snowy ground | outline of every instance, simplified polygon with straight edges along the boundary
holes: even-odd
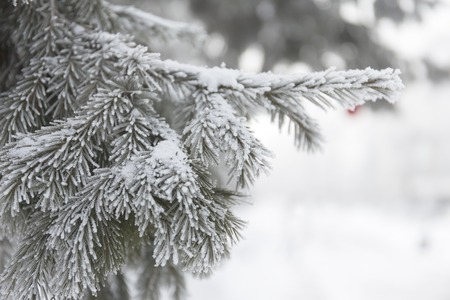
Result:
[[[279,134],[278,129],[263,118],[253,125],[256,133],[277,156],[270,175],[259,180],[253,192],[253,205],[241,207],[239,214],[249,222],[244,234],[246,239],[236,246],[231,257],[209,280],[191,279],[188,284],[192,300],[263,300],[268,299],[301,300],[450,300],[450,210],[446,208],[450,200],[450,99],[450,88],[420,84],[407,88],[396,112],[374,113],[368,109],[351,116],[341,111],[318,115],[327,140],[322,153],[306,154],[294,150],[292,137],[285,133]]]
[[[251,299],[316,300],[404,300],[450,300],[450,291],[448,283],[450,278],[450,266],[448,232],[450,215],[428,222],[371,209],[350,207],[340,207],[330,204],[321,206],[304,204],[299,204],[294,207],[264,203],[254,210],[249,218],[250,224],[246,234],[246,240],[236,247],[232,257],[211,279],[201,281],[197,280],[189,282],[190,299],[245,300]],[[429,246],[423,246],[423,236],[426,231]]]

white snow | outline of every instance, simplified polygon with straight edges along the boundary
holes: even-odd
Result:
[[[153,159],[167,165],[172,165],[176,164],[177,166],[182,167],[186,165],[187,157],[185,153],[181,149],[178,143],[173,141],[165,140],[158,143],[154,148],[152,152],[152,159]]]
[[[125,181],[126,186],[130,186],[134,180],[137,173],[137,167],[134,160],[130,160],[120,169],[120,173]]]
[[[10,149],[9,151],[9,155],[14,158],[24,158],[34,151],[36,150],[36,146],[38,145],[38,142],[30,138],[31,137],[23,136],[17,143],[15,147]]]
[[[214,92],[218,90],[222,86],[236,89],[237,90],[242,90],[243,86],[239,84],[237,80],[240,74],[240,71],[236,70],[217,67],[209,68],[205,68],[189,65],[179,63],[175,61],[169,60],[164,60],[164,66],[170,70],[176,71],[181,70],[197,75],[198,79],[198,84],[208,89],[209,91]]]
[[[250,218],[245,240],[236,247],[230,260],[210,279],[203,281],[197,279],[189,281],[191,299],[243,300],[248,299],[318,300],[322,299],[339,300],[424,300],[444,300],[450,297],[447,283],[450,278],[450,259],[447,254],[450,250],[450,246],[445,229],[450,225],[449,214],[431,221],[426,221],[416,218],[403,216],[387,211],[354,206],[341,206],[331,203],[318,205],[310,201],[300,201],[287,206],[284,199],[259,198],[264,202],[248,209],[247,213]],[[272,204],[277,200],[283,203]]]
[[[200,84],[208,88],[211,92],[217,91],[220,86],[232,87],[240,91],[243,87],[242,85],[238,84],[237,79],[239,72],[235,70],[228,70],[217,67],[213,67],[215,68],[206,69],[199,74],[199,80]]]
[[[245,88],[250,89],[257,95],[261,95],[268,91],[272,91],[286,94],[285,98],[295,98],[316,95],[320,93],[326,93],[326,98],[335,100],[343,105],[351,108],[355,105],[346,96],[344,100],[341,94],[334,89],[349,90],[358,102],[368,101],[383,98],[392,103],[397,101],[400,91],[404,87],[400,78],[400,71],[389,68],[381,70],[375,70],[369,67],[363,70],[336,71],[334,67],[321,72],[309,73],[301,73],[285,75],[276,74],[269,72],[259,74],[242,72],[235,70],[215,67],[211,68],[188,65],[169,60],[165,60],[158,71],[182,78],[193,78],[191,84],[198,85],[205,88],[210,92],[216,92],[221,88],[240,91]]]

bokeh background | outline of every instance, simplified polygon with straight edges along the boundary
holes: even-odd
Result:
[[[305,153],[297,150],[287,127],[279,129],[264,115],[251,119],[251,125],[255,133],[275,155],[272,173],[260,179],[250,191],[249,203],[238,208],[236,213],[248,222],[243,239],[234,249],[231,259],[227,261],[208,279],[188,278],[190,300],[273,300],[446,300],[450,299],[450,73],[450,0],[198,0],[132,1],[117,2],[135,5],[162,16],[203,25],[209,34],[202,49],[183,44],[155,45],[155,51],[161,51],[163,57],[198,64],[216,65],[225,62],[227,66],[255,72],[266,71],[289,73],[320,70],[334,66],[338,69],[371,67],[375,68],[394,67],[401,68],[406,87],[400,101],[393,106],[380,102],[359,108],[354,112],[338,110],[325,113],[311,107],[310,112],[320,121],[325,139],[321,152]]]

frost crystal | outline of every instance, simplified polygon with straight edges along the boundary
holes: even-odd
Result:
[[[237,190],[251,185],[260,174],[268,171],[271,154],[252,133],[247,124],[247,116],[257,109],[264,109],[282,124],[285,119],[293,125],[298,146],[314,150],[321,140],[318,126],[303,107],[306,101],[325,108],[339,104],[346,108],[382,98],[394,103],[402,87],[398,69],[337,71],[332,69],[321,72],[290,75],[246,73],[221,67],[198,67],[162,59],[159,54],[149,52],[154,41],[182,39],[197,45],[204,31],[197,28],[162,19],[134,8],[112,5],[103,0],[23,1],[2,3],[1,59],[0,72],[5,80],[0,83],[0,233],[15,252],[0,278],[1,299],[79,299],[113,291],[119,299],[128,299],[127,280],[120,271],[127,264],[139,271],[137,287],[143,296],[154,300],[161,285],[170,284],[181,293],[184,288],[183,271],[206,274],[230,254],[231,246],[239,239],[243,223],[231,212],[239,197]],[[225,167],[234,186],[224,184],[220,174],[212,166]]]

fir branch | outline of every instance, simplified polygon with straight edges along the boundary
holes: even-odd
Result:
[[[205,37],[205,32],[201,27],[179,22],[167,20],[135,8],[130,6],[112,5],[106,1],[100,0],[87,1],[85,0],[70,0],[73,2],[72,15],[70,18],[75,20],[80,24],[93,26],[98,29],[103,31],[130,34],[141,43],[152,46],[156,39],[167,43],[173,40],[184,40],[189,42],[194,45],[201,44]]]
[[[120,225],[120,221],[113,218],[108,209],[108,203],[105,199],[111,199],[110,186],[117,183],[110,178],[109,174],[100,171],[92,178],[82,191],[68,203],[63,206],[47,232],[51,237],[48,246],[56,251],[56,265],[66,265],[66,269],[58,269],[53,284],[63,298],[72,299],[79,299],[84,290],[88,288],[95,296],[108,273],[118,271],[124,261],[124,241],[123,230]]]
[[[51,290],[52,273],[54,272],[54,252],[47,248],[47,242],[49,237],[47,231],[51,224],[52,219],[50,215],[42,212],[36,212],[28,221],[27,232],[25,237],[10,263],[0,278],[0,293],[3,299],[51,299],[54,295]]]
[[[116,126],[113,131],[113,135],[115,138],[111,144],[113,146],[110,157],[110,161],[115,165],[119,165],[124,164],[139,153],[144,151],[148,151],[157,144],[160,140],[175,140],[178,138],[176,134],[163,119],[155,117],[149,117],[150,114],[156,115],[156,112],[142,112],[141,110],[146,108],[145,105],[141,105],[137,104],[130,114],[127,121]]]
[[[14,65],[2,65],[2,70],[17,69],[22,74],[4,86],[9,88],[0,95],[0,124],[2,128],[0,156],[0,229],[10,235],[23,236],[18,249],[1,278],[1,291],[6,298],[22,299],[51,298],[80,299],[88,288],[93,296],[109,281],[108,288],[119,287],[121,297],[128,297],[123,277],[106,277],[121,268],[134,249],[144,248],[151,252],[143,281],[152,286],[165,282],[175,286],[175,299],[185,291],[180,269],[206,274],[228,256],[232,245],[239,240],[243,224],[230,210],[236,202],[235,194],[219,187],[215,175],[208,170],[208,165],[226,161],[231,177],[241,186],[248,186],[259,174],[267,169],[269,153],[246,126],[246,116],[253,108],[263,108],[282,124],[286,118],[294,124],[298,146],[314,149],[321,140],[318,127],[305,111],[305,103],[309,102],[325,109],[339,104],[347,109],[379,97],[394,102],[402,86],[397,69],[374,70],[328,71],[287,76],[268,73],[251,74],[229,69],[197,67],[163,60],[143,46],[135,44],[137,30],[145,37],[175,39],[197,37],[197,31],[131,8],[113,6],[102,0],[27,1],[21,0],[6,20],[7,50],[16,52]],[[176,107],[176,112],[161,109],[166,103]],[[158,289],[146,295],[158,298]],[[129,32],[129,36],[114,32]],[[168,113],[166,120],[159,116]],[[179,119],[171,120],[178,113]]]
[[[30,65],[23,70],[24,75],[17,83],[13,89],[7,92],[0,94],[0,126],[2,130],[0,134],[0,145],[3,145],[14,140],[14,136],[18,134],[31,132],[43,126],[48,124],[48,120],[45,116],[45,112],[47,107],[46,100],[46,91],[49,78],[47,65],[43,59],[36,59],[31,61]]]
[[[375,101],[380,98],[392,103],[397,100],[403,87],[399,70],[387,69],[379,71],[368,68],[364,70],[336,71],[332,69],[321,72],[290,75],[281,75],[269,73],[254,74],[221,68],[205,68],[182,64],[172,61],[163,61],[161,65],[155,67],[154,72],[160,77],[160,85],[164,87],[163,92],[172,96],[173,101],[181,101],[198,89],[206,90],[211,93],[221,93],[224,98],[234,102],[235,107],[261,107],[278,116],[282,124],[285,116],[295,124],[296,141],[298,145],[311,149],[317,148],[321,140],[317,123],[308,116],[303,106],[305,100],[324,109],[331,107],[336,103],[347,109],[351,109],[368,101]]]
[[[121,26],[117,21],[116,15],[110,10],[106,9],[105,5],[105,1],[101,0],[67,0],[60,4],[67,6],[60,8],[65,9],[69,19],[73,20],[79,24],[85,26],[106,32],[117,32],[118,30],[117,26]]]
[[[274,117],[278,116],[281,125],[286,117],[295,125],[296,141],[298,146],[314,149],[319,146],[321,139],[317,123],[307,115],[303,103],[307,101],[324,109],[331,107],[336,103],[347,109],[351,109],[368,101],[375,101],[379,99],[384,99],[392,103],[396,101],[403,86],[399,77],[400,70],[387,69],[379,71],[368,68],[364,70],[336,71],[332,69],[326,71],[307,74],[300,74],[288,76],[269,73],[256,74],[246,73],[235,70],[220,68],[205,68],[182,64],[170,60],[158,61],[155,56],[145,57],[146,48],[129,46],[113,48],[113,53],[118,57],[130,57],[129,53],[140,53],[140,59],[136,59],[125,65],[127,74],[137,74],[148,88],[155,88],[163,96],[167,96],[175,102],[184,101],[190,98],[196,90],[201,89],[209,93],[220,93],[224,98],[234,102],[234,106],[238,108],[246,107],[262,107],[269,111]]]
[[[87,74],[86,67],[84,67],[89,60],[86,58],[93,52],[88,50],[82,45],[73,43],[68,49],[64,49],[60,51],[58,56],[49,59],[51,79],[48,83],[49,88],[47,90],[48,95],[46,115],[50,115],[53,120],[57,119],[61,119],[73,116],[75,112],[83,105],[85,101],[80,101],[78,95],[81,82],[86,78]]]
[[[122,91],[118,89],[111,91],[100,89],[98,93],[94,95],[91,102],[83,108],[78,116],[69,119],[65,122],[56,123],[52,126],[46,127],[32,134],[18,138],[17,142],[11,143],[0,150],[0,164],[3,168],[4,175],[0,180],[0,190],[3,194],[5,199],[0,206],[1,215],[8,214],[16,215],[20,211],[19,203],[30,203],[34,194],[40,195],[39,207],[44,210],[57,210],[61,204],[67,201],[68,197],[74,195],[80,185],[85,185],[85,179],[98,164],[95,160],[95,151],[102,142],[106,140],[113,128],[131,111],[132,105],[128,97],[132,91]],[[120,84],[115,87],[120,88]]]
[[[270,153],[253,135],[250,130],[245,124],[245,118],[238,118],[230,105],[224,100],[220,94],[213,94],[207,95],[202,93],[198,93],[193,95],[196,105],[195,110],[197,113],[187,125],[184,130],[185,139],[185,143],[189,149],[192,156],[199,159],[206,165],[212,163],[218,165],[220,162],[220,153],[224,154],[226,163],[230,170],[230,180],[235,179],[241,187],[248,187],[260,173],[268,171],[268,160]]]
[[[131,209],[137,216],[135,222],[139,222],[139,207],[144,202],[150,202],[155,199],[160,202],[148,207],[154,214],[144,219],[156,228],[154,235],[155,247],[154,257],[157,265],[165,265],[171,256],[176,264],[178,255],[185,266],[195,272],[206,272],[220,261],[228,251],[228,236],[223,233],[239,230],[239,223],[230,215],[225,213],[224,207],[204,200],[193,173],[189,175],[188,165],[178,166],[185,160],[182,156],[177,159],[168,143],[160,142],[147,156],[145,164],[136,162],[136,168],[142,168],[130,175],[130,167],[125,165],[121,171],[103,169],[97,171],[93,177],[89,178],[87,186],[59,212],[49,232],[53,238],[49,244],[60,255],[64,255],[61,262],[69,268],[68,275],[63,276],[62,284],[59,288],[66,297],[70,298],[85,288],[89,288],[95,295],[102,275],[115,270],[120,266],[124,252],[121,239],[111,236],[111,222],[122,217],[127,218]],[[100,255],[96,253],[96,248],[102,249],[102,256],[110,259],[109,263],[98,262]],[[98,264],[106,267],[95,276],[94,268]],[[144,198],[138,194],[148,185],[150,193],[146,193]],[[103,253],[106,246],[115,252]],[[211,221],[215,223],[216,231],[211,231]],[[186,169],[185,173],[175,173],[175,170]],[[80,250],[85,256],[79,255]],[[101,241],[107,238],[107,243]],[[138,227],[144,226],[136,223]],[[145,226],[141,231],[145,231]]]
[[[364,70],[336,71],[331,69],[326,71],[309,74],[300,74],[288,76],[269,73],[255,74],[245,73],[235,70],[216,68],[211,69],[181,64],[173,61],[157,61],[154,55],[148,59],[141,55],[139,60],[135,59],[126,69],[128,74],[136,72],[141,80],[145,80],[146,86],[155,88],[163,95],[167,95],[175,102],[190,98],[194,90],[201,89],[211,93],[221,93],[224,98],[234,102],[234,107],[263,107],[274,115],[278,116],[281,124],[286,116],[295,126],[296,140],[298,145],[311,149],[317,148],[321,140],[318,127],[315,121],[308,116],[303,106],[303,101],[308,101],[322,108],[333,107],[335,102],[346,108],[350,109],[367,101],[373,101],[382,98],[390,102],[396,101],[403,86],[399,77],[399,70],[387,69],[379,71],[368,68]],[[130,44],[126,48],[118,47],[114,52],[117,57],[130,57],[126,53],[131,51],[143,54],[147,49],[136,47]]]

